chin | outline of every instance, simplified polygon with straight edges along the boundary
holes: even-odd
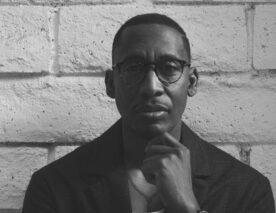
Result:
[[[169,130],[165,125],[159,124],[149,124],[147,125],[138,125],[135,127],[134,127],[136,132],[140,134],[141,134],[142,137],[149,139],[153,138],[159,135],[165,133],[163,132],[168,132]]]

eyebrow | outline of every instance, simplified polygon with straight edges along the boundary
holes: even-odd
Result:
[[[178,57],[172,54],[163,54],[165,55],[161,55],[161,56],[157,58],[157,60],[172,59],[181,60],[185,60],[183,59]]]
[[[124,58],[123,59],[121,62],[128,60],[137,60],[146,61],[145,55],[144,57],[143,54],[137,53],[138,52],[131,54],[127,56]],[[170,59],[183,60],[183,59],[178,57],[173,54],[162,54],[164,55],[160,55],[156,60],[157,61],[168,59]]]
[[[141,60],[145,60],[145,57],[143,55],[136,53],[134,54],[132,54],[125,57],[122,61],[131,60],[138,60],[136,59]]]

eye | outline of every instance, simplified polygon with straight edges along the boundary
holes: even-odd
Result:
[[[141,72],[142,66],[144,66],[140,63],[133,63],[129,64],[124,64],[126,65],[122,66],[122,71],[125,73],[123,74],[130,75],[136,74],[140,72]]]
[[[159,71],[164,75],[174,75],[175,73],[180,71],[181,67],[181,66],[178,61],[170,60],[166,60],[168,61],[162,61],[164,62],[160,63],[159,67]]]
[[[125,65],[121,67],[121,78],[122,76],[126,85],[130,85],[135,84],[140,81],[143,76],[143,64],[141,63],[129,63],[127,64],[123,64]]]
[[[176,63],[172,61],[169,61],[165,62],[163,66],[164,66],[164,68],[168,71],[172,71],[176,69],[178,69],[178,67]]]
[[[136,63],[134,64],[128,64],[126,67],[127,72],[134,73],[139,71],[141,66],[141,64],[140,63]]]

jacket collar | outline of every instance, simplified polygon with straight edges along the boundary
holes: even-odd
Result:
[[[197,176],[199,176],[206,177],[211,175],[211,162],[206,149],[204,145],[206,142],[204,141],[197,135],[183,122],[182,122],[181,143],[187,147],[190,151],[191,163],[192,175],[196,177]]]
[[[106,175],[106,174],[124,170],[123,148],[122,127],[122,120],[120,119],[101,136],[94,141],[87,145],[86,150],[87,153],[82,156],[83,161],[81,166],[84,166],[83,172],[90,174]],[[210,167],[210,160],[206,151],[203,144],[202,140],[190,129],[187,126],[183,121],[182,126],[181,141],[190,151],[191,160],[192,176],[194,177],[201,176],[205,177],[210,176],[211,172]]]

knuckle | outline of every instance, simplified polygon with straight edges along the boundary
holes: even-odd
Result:
[[[169,154],[166,158],[167,159],[166,164],[168,167],[169,163],[177,162],[179,158],[179,156],[174,153]]]
[[[168,157],[169,160],[172,161],[175,159],[175,155],[173,154],[169,154]]]
[[[159,164],[160,168],[161,169],[166,168],[167,164],[167,159],[166,158],[162,158],[160,161],[160,166]]]
[[[174,152],[177,156],[181,156],[184,155],[184,151],[181,149],[178,148],[174,150]]]
[[[180,158],[187,158],[188,157],[189,159],[190,155],[190,152],[188,148],[184,147],[176,149],[175,148],[175,153],[174,151],[175,155],[176,155]]]

